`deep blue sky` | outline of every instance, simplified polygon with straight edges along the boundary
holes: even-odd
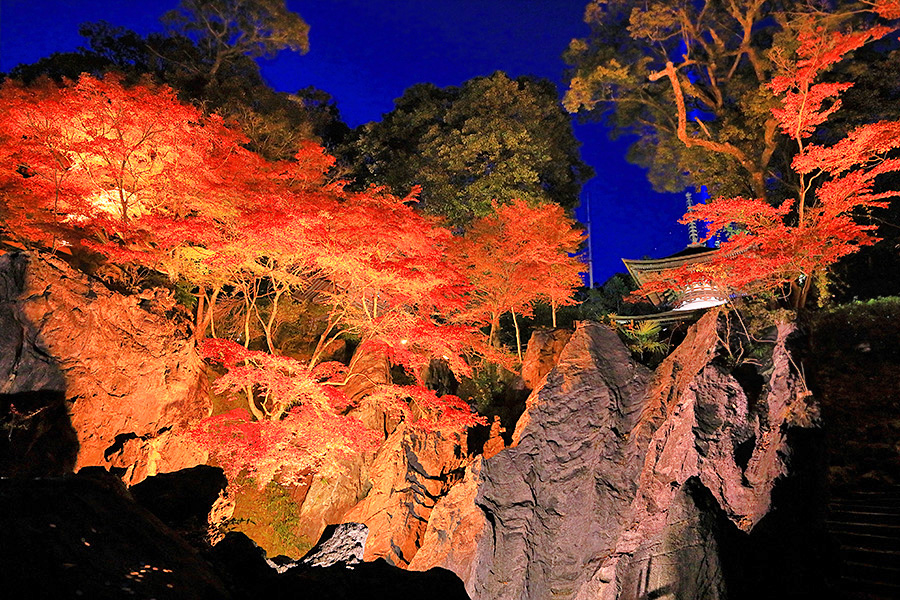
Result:
[[[310,52],[303,57],[283,52],[274,60],[261,61],[264,76],[277,90],[291,92],[312,84],[336,97],[343,119],[351,126],[380,119],[407,87],[429,81],[439,86],[458,85],[467,79],[501,70],[513,77],[529,74],[550,78],[561,88],[564,65],[560,57],[571,38],[587,35],[587,26],[581,21],[586,0],[288,0],[288,6],[311,24]],[[624,270],[620,258],[660,257],[682,249],[687,243],[686,228],[676,223],[684,210],[684,196],[654,194],[641,169],[625,162],[625,143],[609,141],[601,125],[589,124],[576,126],[584,160],[598,173],[585,187],[577,217],[586,221],[586,202],[591,203],[595,283],[601,283],[613,273]],[[177,5],[177,0],[138,1],[132,0],[0,0],[0,71],[5,72],[21,62],[33,62],[53,52],[75,50],[83,41],[77,33],[79,23],[102,19],[143,33],[161,29],[158,16]]]

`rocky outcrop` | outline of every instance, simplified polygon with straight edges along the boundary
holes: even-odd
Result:
[[[365,497],[371,488],[369,477],[369,468],[372,458],[371,453],[351,455],[342,460],[342,468],[327,476],[311,475],[305,494],[300,503],[298,523],[295,533],[310,542],[317,540],[329,525],[342,522],[345,514]]]
[[[812,518],[812,511],[800,506],[790,475],[791,433],[814,425],[816,414],[805,389],[793,373],[785,343],[793,328],[780,325],[770,340],[771,355],[748,380],[737,380],[714,361],[719,337],[716,313],[709,313],[690,329],[685,340],[653,373],[633,360],[614,332],[600,324],[581,323],[543,384],[531,397],[514,435],[514,445],[471,467],[462,481],[437,503],[410,569],[440,566],[454,570],[464,581],[473,599],[589,599],[786,597],[811,588],[809,574],[792,561],[812,548],[800,549],[814,530],[797,524]],[[779,516],[770,513],[777,482],[781,487]],[[766,571],[765,582],[753,574]]]
[[[637,425],[643,405],[643,396],[650,379],[650,371],[634,361],[613,331],[597,324],[583,324],[576,331],[544,385],[529,401],[525,427],[517,427],[517,444],[485,462],[481,474],[484,480],[475,502],[485,513],[488,530],[480,539],[474,571],[467,585],[472,597],[502,599],[572,598],[600,567],[616,541],[617,533],[627,527],[628,501],[634,495],[636,475],[640,465],[633,447],[629,446],[627,434]]]
[[[320,567],[328,567],[336,564],[349,565],[354,565],[362,562],[364,550],[368,534],[368,529],[364,524],[356,523],[343,523],[341,524],[328,526],[323,533],[322,537],[316,546],[311,549],[303,559],[302,564]]]
[[[208,414],[209,404],[202,364],[193,341],[175,316],[175,304],[169,290],[159,289],[128,296],[112,292],[101,283],[75,271],[62,261],[48,256],[38,260],[26,253],[6,253],[0,257],[0,348],[0,393],[10,404],[25,394],[60,395],[69,423],[53,423],[53,429],[73,431],[77,442],[71,462],[74,469],[94,464],[121,469],[126,483],[135,483],[154,473],[170,471],[204,462],[206,458],[178,435],[189,423]],[[40,406],[34,406],[35,415],[44,413]],[[36,423],[33,430],[50,425]]]
[[[815,413],[807,402],[808,394],[791,372],[785,341],[794,328],[785,324],[777,327],[769,368],[764,374],[765,384],[760,396],[751,399],[737,380],[710,363],[701,367],[697,357],[711,355],[715,349],[715,322],[711,313],[697,325],[693,338],[668,359],[648,397],[647,411],[633,436],[638,445],[649,437],[636,495],[631,505],[630,524],[620,535],[612,553],[604,562],[602,575],[590,587],[592,596],[607,599],[634,597],[657,590],[675,590],[676,597],[723,598],[726,583],[715,563],[717,558],[712,534],[688,546],[698,553],[692,562],[672,564],[672,553],[666,542],[683,530],[683,521],[703,520],[703,516],[684,496],[690,481],[700,485],[715,500],[715,506],[741,531],[748,532],[769,513],[775,481],[788,473],[785,458],[791,453],[786,439],[789,427],[811,427]],[[708,567],[692,572],[682,568],[685,564]],[[633,596],[622,593],[634,589]]]
[[[425,532],[422,537],[421,546],[408,566],[408,570],[425,571],[438,566],[451,570],[467,583],[472,579],[478,548],[482,538],[487,531],[484,513],[474,502],[483,481],[481,475],[483,461],[479,456],[466,469],[463,479],[450,488],[446,495],[439,499],[431,512]]]
[[[366,523],[370,531],[364,557],[367,562],[381,557],[393,565],[406,566],[418,551],[435,503],[450,490],[453,485],[463,477],[465,461],[459,442],[446,439],[437,432],[424,433],[413,429],[402,423],[389,436],[377,453],[369,469],[370,490],[366,497],[343,516],[342,521]]]
[[[537,389],[545,377],[556,365],[562,352],[572,335],[572,331],[568,329],[553,329],[539,328],[534,330],[528,343],[527,348],[522,360],[521,377],[527,388],[532,390]]]

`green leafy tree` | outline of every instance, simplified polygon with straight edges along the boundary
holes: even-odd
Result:
[[[399,193],[407,193],[415,186],[421,186],[420,202],[426,212],[445,216],[456,225],[490,214],[492,201],[507,203],[518,197],[531,205],[554,202],[570,209],[576,205],[581,186],[593,173],[580,159],[579,144],[573,135],[570,118],[560,106],[555,86],[547,80],[528,77],[512,79],[500,71],[490,76],[471,79],[459,87],[438,88],[430,84],[419,84],[407,90],[381,122],[367,124],[357,129],[340,153],[360,184],[388,185]]]
[[[803,1],[769,2],[762,0],[730,0],[721,2],[684,0],[653,0],[637,3],[626,0],[594,0],[588,4],[584,18],[593,31],[588,38],[573,40],[565,57],[572,67],[564,103],[568,110],[590,117],[606,117],[615,135],[637,135],[629,151],[629,160],[648,169],[648,177],[657,190],[675,192],[690,186],[707,185],[712,196],[749,196],[776,201],[796,194],[795,181],[781,178],[788,171],[795,148],[781,135],[771,110],[777,103],[767,84],[777,70],[770,57],[773,50],[790,53],[797,49],[798,32],[813,18],[832,29],[875,18],[871,10],[886,18],[895,18],[892,1],[835,3],[833,12],[824,12],[826,4]]]

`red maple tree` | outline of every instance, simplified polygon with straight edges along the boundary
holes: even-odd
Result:
[[[548,301],[552,306],[554,324],[556,306],[573,303],[573,290],[581,284],[580,275],[585,266],[574,256],[583,238],[581,233],[559,205],[547,204],[532,207],[519,199],[507,205],[494,205],[494,212],[473,222],[455,248],[455,260],[465,271],[473,287],[465,317],[489,326],[488,336],[492,345],[497,346],[501,316],[507,313],[512,315],[516,336],[518,358],[522,360],[521,342],[517,315],[530,316],[536,301]]]
[[[571,301],[571,291],[579,282],[580,263],[570,257],[581,238],[558,206],[503,205],[462,239],[413,208],[416,194],[400,198],[379,187],[355,193],[328,175],[334,161],[318,144],[303,143],[292,161],[268,162],[242,147],[246,140],[216,117],[179,102],[171,89],[145,81],[128,87],[115,74],[99,79],[83,75],[78,82],[27,87],[8,81],[0,89],[7,111],[0,119],[0,156],[9,168],[0,173],[0,195],[7,232],[33,248],[82,245],[115,265],[159,270],[197,295],[195,333],[204,355],[225,369],[214,389],[239,399],[245,408],[201,421],[194,433],[233,476],[245,470],[262,485],[276,476],[287,482],[303,471],[324,469],[341,455],[373,447],[375,436],[347,414],[349,400],[340,392],[357,366],[320,362],[338,335],[355,339],[359,357],[375,348],[414,377],[417,386],[376,386],[373,398],[413,427],[453,435],[482,420],[458,397],[437,395],[424,387],[423,372],[435,360],[446,361],[457,375],[470,374],[471,354],[493,355],[479,340],[479,327],[489,323],[494,332],[501,313],[529,314],[533,302],[546,301],[554,307]],[[329,314],[316,347],[304,363],[278,354],[276,327],[283,298],[312,289]],[[225,297],[240,309],[239,327],[228,332],[241,342],[217,339],[216,304]]]
[[[876,191],[876,179],[885,174],[900,171],[900,162],[893,153],[900,145],[900,121],[881,121],[857,127],[836,143],[828,146],[811,142],[817,130],[840,106],[839,95],[853,84],[818,82],[819,77],[853,50],[892,31],[885,27],[874,27],[865,31],[842,33],[811,27],[802,34],[796,56],[773,55],[781,71],[768,85],[781,98],[781,106],[773,110],[782,131],[799,149],[791,165],[798,178],[798,196],[775,207],[758,198],[722,198],[692,207],[681,222],[706,221],[709,233],[707,240],[721,230],[734,231],[709,263],[685,266],[667,273],[665,278],[644,285],[638,294],[684,289],[698,283],[741,294],[787,290],[793,307],[804,307],[814,286],[823,286],[828,267],[841,258],[877,241],[872,226],[861,223],[858,217],[887,204],[885,200],[898,195],[898,191]]]
[[[339,468],[341,459],[356,453],[375,450],[382,440],[380,433],[369,429],[357,418],[345,413],[353,406],[340,389],[348,374],[348,368],[338,362],[319,363],[313,370],[291,358],[247,349],[231,340],[207,339],[200,344],[205,358],[226,368],[226,373],[217,379],[213,386],[216,392],[244,400],[247,406],[201,420],[191,431],[191,436],[214,456],[232,483],[237,482],[242,473],[254,480],[260,489],[275,478],[282,484],[298,483],[308,472],[330,473]],[[387,413],[398,417],[418,431],[436,431],[446,436],[458,435],[476,424],[485,424],[487,420],[475,414],[467,403],[454,396],[440,396],[420,385],[409,386],[381,385],[372,394],[373,398]]]
[[[376,449],[381,437],[354,417],[344,414],[350,403],[341,392],[330,384],[343,377],[346,367],[340,364],[324,363],[311,370],[292,358],[247,349],[233,341],[208,338],[201,343],[201,352],[208,359],[225,367],[226,373],[217,379],[213,385],[215,392],[243,398],[247,406],[201,420],[191,431],[191,436],[214,456],[233,484],[243,472],[262,488],[277,476],[281,484],[297,483],[308,472],[326,472],[337,467],[341,459],[351,454]]]
[[[17,170],[4,169],[2,173],[5,206],[4,215],[11,233],[30,245],[36,242],[52,245],[52,236],[62,236],[60,241],[70,243],[89,240],[96,249],[115,254],[114,241],[122,252],[135,233],[130,224],[143,216],[156,213],[187,214],[209,214],[218,205],[215,192],[223,164],[239,148],[244,139],[227,128],[217,116],[205,116],[195,108],[178,101],[172,89],[146,81],[134,86],[124,86],[120,77],[110,73],[103,80],[84,75],[76,83],[68,82],[58,86],[46,80],[29,88],[8,80],[0,88],[0,97],[6,109],[2,118],[4,134],[0,148],[5,165],[19,165]]]

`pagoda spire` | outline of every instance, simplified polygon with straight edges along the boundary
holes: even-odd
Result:
[[[699,240],[697,225],[695,220],[691,220],[688,224],[688,228],[691,246],[698,244],[698,238]],[[692,200],[692,196],[691,192],[686,192],[686,207],[689,212],[693,204]]]

